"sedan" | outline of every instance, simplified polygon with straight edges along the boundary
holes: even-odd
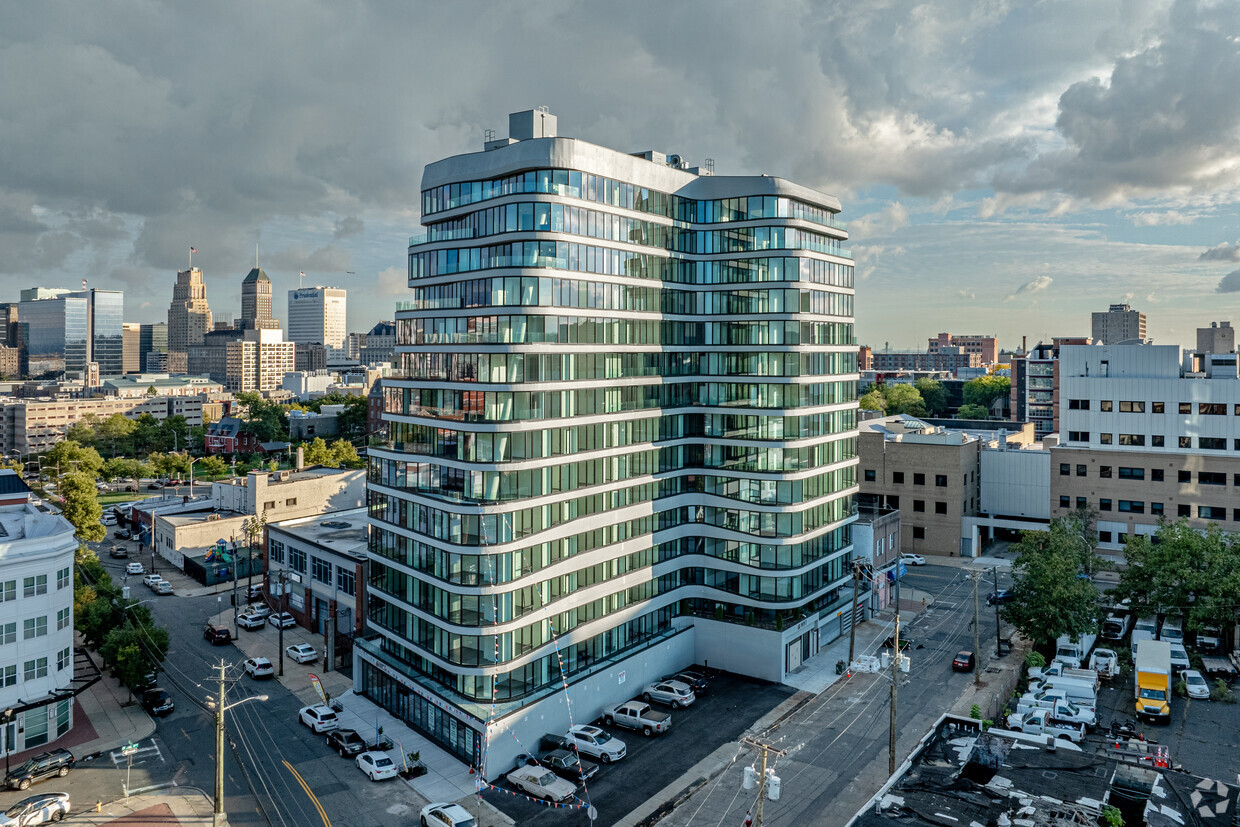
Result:
[[[59,792],[51,792],[27,797],[18,801],[6,809],[0,820],[0,827],[22,827],[60,821],[70,812],[69,793]]]
[[[972,672],[974,668],[975,659],[972,651],[962,650],[955,657],[952,662],[952,670],[962,672]]]
[[[272,613],[271,609],[267,606],[262,604],[250,604],[245,607],[244,612],[255,615],[263,619],[270,617]]]
[[[986,601],[988,606],[993,606],[997,604],[1004,604],[1013,600],[1014,596],[1010,590],[1003,589],[988,594]]]
[[[269,659],[264,657],[255,657],[247,659],[244,663],[244,670],[251,678],[256,680],[273,678],[275,674],[273,667]]]
[[[164,580],[161,575],[152,573],[144,576],[142,580],[143,584],[150,588],[154,589],[158,584]]]
[[[153,716],[164,717],[176,710],[174,701],[168,692],[158,688],[153,688],[143,693],[141,701],[142,707]]]
[[[114,537],[125,540],[130,540],[130,531],[123,529],[114,532]]]
[[[925,558],[922,556],[910,553],[901,553],[898,561],[908,566],[924,566],[926,563]]]
[[[397,765],[385,752],[364,752],[355,758],[356,765],[369,777],[372,782],[393,778],[397,776]]]
[[[506,776],[510,785],[530,796],[552,802],[561,802],[572,798],[577,790],[575,784],[560,777],[544,767],[524,765],[515,769]]]
[[[278,628],[291,628],[297,625],[295,618],[288,612],[282,612],[280,613],[271,615],[268,619],[268,623]]]
[[[367,745],[361,735],[354,730],[348,729],[337,729],[327,736],[326,741],[328,748],[336,752],[342,757],[352,757],[366,751]]]
[[[437,802],[426,805],[420,812],[420,827],[477,827],[477,822],[471,813],[459,804],[448,802]]]
[[[286,655],[296,662],[302,664],[314,662],[318,657],[317,651],[314,647],[307,644],[296,644],[286,647]]]
[[[1201,699],[1210,699],[1210,690],[1209,685],[1204,676],[1197,670],[1189,669],[1182,672],[1182,678],[1186,685],[1187,693],[1190,698]]]
[[[648,702],[657,702],[678,709],[691,705],[696,700],[693,690],[686,684],[674,680],[653,683],[646,686],[643,691],[642,698]]]
[[[127,564],[126,569],[126,575],[141,575],[145,573],[144,565],[140,562],[135,561]]]
[[[153,591],[158,595],[169,595],[173,593],[173,587],[170,582],[161,579],[157,584],[152,587]]]

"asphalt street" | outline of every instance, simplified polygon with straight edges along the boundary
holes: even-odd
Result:
[[[890,713],[890,672],[878,674],[858,674],[834,684],[767,735],[769,743],[777,750],[768,757],[782,783],[781,799],[764,804],[764,825],[837,825],[845,822],[871,796],[886,775]],[[915,641],[910,655],[910,672],[901,676],[897,705],[900,758],[951,705],[972,679],[971,675],[951,671],[951,660],[959,649],[973,649],[973,586],[961,568],[931,565],[910,569],[903,582],[936,597],[916,620],[901,629]],[[741,789],[741,767],[758,763],[757,753],[749,750],[739,761],[659,823],[676,827],[742,823],[755,804],[755,792]],[[990,590],[984,580],[980,588],[983,667],[994,654],[995,620],[993,609],[988,611],[983,599]],[[1000,572],[1000,587],[1008,585]],[[879,782],[868,783],[877,774]]]

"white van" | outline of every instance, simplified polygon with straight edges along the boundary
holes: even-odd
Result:
[[[1165,641],[1183,644],[1184,638],[1182,627],[1182,620],[1178,617],[1172,617],[1168,616],[1164,621],[1161,627],[1160,639]]]

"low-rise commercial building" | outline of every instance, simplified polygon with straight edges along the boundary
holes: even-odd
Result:
[[[215,398],[224,393],[224,385],[205,376],[172,375],[165,373],[131,373],[121,377],[110,378],[102,380],[102,389],[105,396],[130,399],[152,396],[167,397],[211,395]]]
[[[941,333],[936,336],[928,339],[928,353],[937,353],[952,348],[956,348],[961,352],[978,354],[983,365],[995,364],[998,360],[998,351],[997,338],[992,334],[963,334]]]
[[[70,427],[89,414],[102,420],[119,413],[133,420],[147,413],[159,421],[174,415],[184,416],[189,426],[203,425],[203,396],[145,396],[137,398],[102,397],[38,400],[17,399],[0,402],[0,449],[6,453],[33,454],[48,450],[65,437]]]

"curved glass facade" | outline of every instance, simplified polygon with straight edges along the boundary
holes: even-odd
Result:
[[[370,450],[369,503],[371,518],[369,618],[385,656],[471,702],[520,700],[561,682],[561,674],[629,654],[700,618],[745,623],[774,630],[788,620],[833,604],[849,570],[856,475],[856,347],[853,332],[853,265],[835,200],[769,177],[703,177],[592,146],[570,165],[579,142],[556,140],[547,168],[507,169],[520,161],[506,149],[459,158],[462,179],[423,188],[424,235],[409,245],[410,296],[396,312],[398,378],[383,381],[389,444]]]

